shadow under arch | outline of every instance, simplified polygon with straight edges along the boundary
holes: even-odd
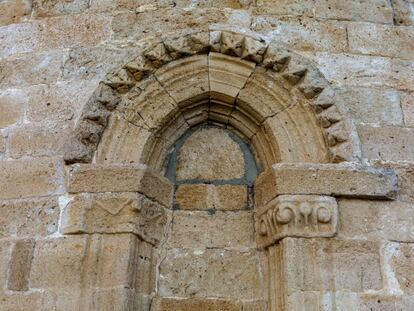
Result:
[[[246,140],[252,147],[261,166],[265,169],[277,162],[306,162],[323,163],[349,161],[357,161],[361,155],[352,123],[344,117],[345,109],[336,103],[333,89],[311,62],[296,54],[282,48],[276,43],[268,43],[252,32],[238,33],[232,30],[213,30],[206,32],[188,34],[158,42],[119,69],[108,75],[85,106],[72,137],[66,147],[65,159],[67,164],[80,162],[113,163],[143,163],[160,172],[165,165],[165,160],[172,145],[189,128],[204,123],[212,123],[232,129]]]

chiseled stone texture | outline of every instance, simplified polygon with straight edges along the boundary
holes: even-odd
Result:
[[[230,248],[241,249],[255,246],[254,237],[253,212],[248,211],[236,212],[224,212],[218,211],[212,214],[203,211],[173,211],[172,230],[168,242],[168,247],[175,248]]]
[[[0,311],[71,311],[180,310],[275,311],[268,296],[269,277],[276,277],[284,292],[286,311],[414,311],[413,260],[414,224],[414,132],[414,4],[412,0],[63,0],[0,0]],[[118,68],[146,50],[158,39],[167,40],[178,34],[224,28],[230,23],[236,31],[245,28],[260,33],[265,41],[296,52],[311,60],[327,79],[336,93],[334,109],[323,110],[329,122],[337,122],[336,107],[341,111],[341,120],[355,125],[355,145],[362,149],[363,155],[355,169],[336,169],[277,170],[267,184],[246,185],[236,179],[244,176],[246,169],[242,150],[222,131],[206,130],[204,137],[212,138],[209,142],[196,135],[189,141],[197,152],[184,154],[188,167],[180,166],[178,180],[190,178],[207,179],[199,184],[171,182],[139,164],[146,154],[146,143],[156,127],[166,124],[129,125],[119,114],[110,121],[102,139],[118,136],[118,143],[106,150],[99,146],[92,165],[64,167],[61,148],[77,122],[86,103],[107,73]],[[243,134],[251,138],[260,127],[233,106],[234,96],[255,102],[255,109],[266,112],[266,124],[275,124],[279,120],[305,125],[308,121],[297,105],[287,109],[292,103],[281,98],[280,109],[269,110],[262,100],[266,96],[252,91],[250,80],[282,94],[285,86],[298,98],[297,85],[285,84],[279,89],[270,74],[279,75],[269,68],[267,80],[251,75],[256,63],[217,53],[192,56],[201,61],[200,72],[189,72],[185,81],[165,80],[163,74],[180,71],[187,58],[181,59],[180,67],[161,67],[153,86],[158,92],[162,83],[169,83],[152,104],[149,97],[144,98],[142,117],[147,121],[150,109],[157,109],[154,115],[173,112],[181,99],[210,82],[214,100],[226,102],[227,111],[205,103],[204,109],[224,122],[228,131],[238,122],[247,123]],[[284,238],[274,246],[279,252],[269,268],[269,250],[258,250],[253,219],[255,208],[277,196],[277,192],[334,195],[339,204],[338,235],[329,239]],[[277,143],[270,138],[274,150],[252,150],[274,163],[278,152],[295,152],[284,146],[297,134],[283,131]],[[195,122],[190,109],[165,136],[178,138]],[[297,150],[314,150],[321,153],[314,162],[328,162],[321,133],[320,145],[297,144]],[[255,49],[248,40],[239,43],[233,34],[226,47]],[[298,80],[303,74],[303,67],[292,68],[287,68]],[[268,138],[266,134],[254,136],[251,145]],[[315,97],[317,114],[324,103]],[[123,140],[122,134],[128,130],[134,134]],[[280,55],[278,66],[284,67],[284,55]],[[121,206],[129,199],[133,202],[125,209]],[[221,142],[218,148],[209,143],[215,140]],[[186,54],[179,40],[173,42]],[[160,155],[153,163],[163,162]],[[68,229],[68,219],[75,225]],[[65,181],[65,168],[70,173]],[[206,71],[206,61],[212,66]],[[219,179],[233,179],[226,183]]]
[[[241,185],[233,185],[229,184],[225,185],[197,184],[180,184],[177,188],[175,195],[175,207],[184,210],[204,210],[208,209],[225,210],[242,210],[248,208],[248,191],[247,186]]]
[[[349,239],[367,239],[373,241],[379,241],[384,240],[406,242],[414,242],[414,211],[412,203],[400,202],[353,200],[342,199],[338,201],[339,207],[339,217],[340,221],[339,228],[338,237]]]
[[[0,201],[0,238],[6,238],[10,236],[17,237],[41,237],[51,235],[57,231],[60,210],[59,212],[58,197],[48,197],[46,198],[39,198],[15,200]]]
[[[380,262],[380,244],[376,242],[355,240],[345,241],[333,239],[304,239],[286,238],[281,242],[281,246],[284,250],[283,259],[286,260],[285,277],[288,294],[298,291],[322,291],[329,290],[333,288],[338,291],[345,290],[353,292],[359,292],[382,289],[382,278]],[[290,260],[290,258],[295,258],[295,260]]]
[[[398,161],[414,161],[414,129],[408,128],[385,126],[380,127],[360,126],[358,130],[359,131],[362,147],[363,157],[373,160]]]
[[[216,249],[174,249],[168,253],[167,257],[162,262],[160,268],[159,291],[160,295],[182,297],[202,297],[206,296],[213,297],[219,297],[251,299],[257,299],[265,294],[263,291],[263,277],[261,273],[258,256],[249,251],[243,252],[231,251]]]
[[[0,161],[0,170],[3,174],[0,174],[0,184],[2,185],[2,189],[0,192],[0,199],[15,199],[38,196],[44,196],[59,193],[61,185],[61,165],[57,159],[51,158],[41,158],[34,160]]]
[[[191,135],[185,142],[179,151],[177,165],[177,180],[202,179],[202,180],[227,179],[241,178],[244,176],[245,168],[243,153],[239,145],[231,138],[227,132],[217,128],[201,128]]]

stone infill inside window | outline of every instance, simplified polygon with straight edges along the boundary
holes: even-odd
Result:
[[[243,210],[252,208],[253,184],[258,174],[258,168],[253,154],[248,145],[239,137],[227,129],[211,125],[203,125],[194,128],[185,133],[176,143],[168,161],[166,175],[175,185],[174,209],[191,210],[207,210],[212,213],[216,210]]]

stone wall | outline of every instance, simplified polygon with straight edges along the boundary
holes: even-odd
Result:
[[[276,306],[286,310],[414,310],[414,85],[414,3],[410,0],[233,0],[214,1],[76,0],[2,0],[0,7],[0,310],[68,310],[272,310]],[[359,168],[273,167],[273,173],[261,177],[255,187],[248,183],[243,185],[205,183],[176,185],[136,163],[103,167],[106,153],[99,149],[94,164],[67,166],[64,161],[68,138],[78,123],[86,104],[109,72],[122,66],[158,39],[196,31],[208,31],[211,25],[248,29],[312,61],[328,80],[336,95],[335,100],[346,112],[346,120],[357,129],[353,138],[363,155],[354,159]],[[284,236],[273,237],[276,243],[265,250],[258,248],[253,214],[274,199],[287,194],[335,197],[336,227],[327,229],[330,237],[289,232]],[[220,146],[228,151],[228,160],[237,157],[237,147],[228,142]],[[127,155],[142,138],[124,143],[122,152]],[[236,169],[233,162],[211,166]],[[123,127],[111,119],[109,128]],[[398,184],[391,178],[388,172],[396,172]],[[219,169],[213,179],[223,179]],[[136,127],[129,124],[128,131],[135,133]],[[267,293],[284,293],[276,298]]]

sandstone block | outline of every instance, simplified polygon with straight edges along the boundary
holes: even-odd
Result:
[[[84,15],[80,14],[78,15],[48,18],[24,24],[11,25],[0,28],[0,35],[4,40],[0,51],[0,55],[4,57],[18,53],[27,52],[42,52],[55,49],[69,48],[75,46],[95,45],[100,43],[109,37],[110,26],[109,17],[101,15]]]
[[[358,130],[359,131],[362,147],[363,156],[371,160],[402,161],[414,161],[414,129],[410,128],[393,127],[387,126],[380,127],[360,126]]]
[[[108,125],[103,135],[96,154],[96,162],[100,164],[125,164],[142,163],[145,152],[145,147],[152,133],[146,129],[136,126],[117,115],[113,115],[109,119]]]
[[[228,19],[228,15],[224,10],[217,8],[206,9],[198,8],[189,10],[178,8],[168,9],[150,10],[137,14],[134,12],[120,12],[114,16],[111,25],[114,39],[135,39],[140,38],[140,34],[144,33],[149,35],[158,36],[164,36],[167,34],[175,33],[181,30],[190,29],[200,29],[207,30],[210,25],[216,23],[225,23]],[[164,20],[165,15],[169,17],[168,20]]]
[[[319,64],[319,68],[326,78],[330,81],[334,81],[345,85],[363,87],[389,87],[404,90],[414,90],[414,78],[411,73],[414,67],[414,62],[411,60],[406,60],[374,56],[366,56],[343,54],[316,53],[316,60]]]
[[[152,244],[158,244],[163,238],[166,225],[170,218],[165,208],[141,195],[136,193],[124,193],[120,194],[106,194],[84,195],[78,195],[63,209],[60,231],[64,234],[69,234],[86,233],[90,234],[97,233],[133,233]]]
[[[262,291],[263,282],[258,259],[253,253],[248,251],[243,253],[232,251],[209,249],[204,250],[178,249],[172,249],[167,255],[160,267],[159,292],[160,296],[189,297],[203,297],[210,296],[215,297],[247,299],[245,300],[257,299],[266,294]]]
[[[196,55],[194,56],[188,57],[166,65],[156,71],[155,75],[160,82],[178,105],[183,106],[187,104],[186,101],[189,100],[191,102],[208,98],[208,92],[210,88],[209,83],[209,78],[208,55]]]
[[[35,242],[33,239],[27,239],[25,240],[17,240],[14,245],[10,261],[7,286],[9,290],[18,291],[27,291],[33,253]]]
[[[348,36],[350,51],[356,53],[394,57],[397,57],[405,59],[413,59],[414,57],[412,52],[414,48],[414,27],[410,27],[402,26],[397,28],[392,25],[383,25],[368,23],[350,23],[348,26]]]
[[[287,294],[297,291],[324,291],[334,287],[337,291],[346,290],[354,292],[361,292],[369,290],[378,290],[382,288],[382,278],[380,262],[379,243],[366,241],[344,241],[332,239],[300,239],[286,238],[281,243],[283,250],[283,257],[286,261],[286,265],[283,269],[287,281],[286,286]],[[289,261],[289,258],[296,258],[296,261]]]
[[[266,14],[289,15],[301,15],[325,19],[368,21],[382,23],[392,23],[392,7],[386,0],[363,1],[353,0],[345,4],[340,0],[323,0],[311,1],[313,0],[302,1],[299,3],[293,0],[260,0],[257,2],[258,12]]]
[[[78,118],[79,111],[91,96],[97,85],[95,81],[85,81],[79,82],[72,81],[68,82],[58,82],[52,85],[38,85],[27,88],[23,91],[27,99],[27,107],[26,116],[29,122],[41,122],[52,126],[62,122],[69,122]]]
[[[0,293],[0,298],[2,311],[13,311],[20,310],[24,311],[29,310],[44,311],[48,311],[52,310],[56,308],[56,297],[52,294],[48,292],[21,292],[12,292],[4,293]]]
[[[83,236],[69,237],[54,239],[43,240],[37,241],[34,251],[29,284],[30,288],[56,289],[67,288],[80,288],[82,276],[82,263],[87,245],[87,238]]]
[[[414,255],[414,245],[405,243],[394,243],[387,246],[390,253],[390,264],[393,272],[398,282],[399,287],[404,293],[409,295],[413,295],[414,291],[414,281],[413,283],[414,275],[414,262],[412,259]]]
[[[0,285],[2,289],[4,289],[8,286],[6,286],[8,277],[8,272],[9,266],[12,250],[12,245],[11,241],[7,240],[1,240],[0,245]]]
[[[395,195],[397,184],[395,173],[389,170],[379,170],[352,164],[343,164],[339,165],[325,164],[274,164],[271,170],[266,171],[259,176],[256,182],[256,205],[261,206],[280,194],[313,194],[338,196],[359,197],[388,198]]]
[[[17,159],[26,156],[38,157],[43,156],[54,156],[62,154],[62,147],[66,140],[70,129],[64,127],[46,128],[44,127],[27,125],[27,126],[18,127],[10,131],[9,138],[9,155],[13,158]]]
[[[50,84],[55,82],[61,75],[61,71],[63,56],[60,52],[49,52],[51,53],[39,54],[24,54],[24,55],[9,59],[4,59],[0,60],[0,74],[2,77],[0,84],[0,88],[14,87],[18,86],[19,87],[37,84]]]
[[[233,103],[234,99],[238,94],[255,68],[255,63],[249,61],[237,59],[220,53],[209,53],[209,72],[210,90],[214,99],[221,100],[225,102]]]
[[[346,43],[346,26],[343,22],[330,21],[318,22],[313,19],[304,18],[299,21],[294,18],[278,18],[270,16],[258,16],[253,23],[253,30],[266,35],[286,47],[297,50],[306,51],[320,51],[345,52],[347,48]]]
[[[182,299],[166,298],[158,297],[154,299],[153,304],[151,311],[214,311],[218,310],[225,311],[242,311],[242,305],[236,301],[229,300],[223,299],[192,298],[186,299]]]
[[[99,165],[77,164],[72,166],[67,173],[67,181],[68,191],[72,193],[89,192],[95,193],[98,192],[140,192],[148,197],[156,200],[165,206],[169,207],[172,197],[172,185],[167,179],[148,170],[146,166],[141,164],[129,165]]]
[[[33,8],[34,16],[39,17],[46,17],[62,15],[71,14],[78,14],[83,12],[88,9],[89,5],[88,4],[88,0],[76,0],[68,2],[69,1],[60,0],[51,2],[47,1],[39,0],[33,0]]]
[[[248,208],[248,190],[246,186],[242,185],[222,185],[200,184],[182,184],[176,189],[175,200],[178,208],[185,210],[205,210],[209,209],[226,210],[242,210]]]
[[[253,247],[254,243],[254,224],[252,212],[246,211],[234,212],[228,213],[219,211],[212,215],[205,212],[183,211],[174,211],[173,216],[173,224],[172,231],[168,240],[168,246],[172,248],[239,248],[239,249]]]
[[[337,99],[344,102],[357,122],[362,123],[366,123],[390,125],[403,125],[403,114],[400,103],[401,99],[400,92],[392,89],[385,90],[381,89],[373,88],[345,87],[337,90]],[[404,111],[404,115],[406,118],[406,114]]]
[[[5,199],[22,198],[34,196],[42,196],[54,194],[58,192],[60,186],[57,176],[59,174],[60,168],[56,159],[50,158],[39,158],[39,159],[11,161],[0,161],[0,170],[2,173],[0,176],[0,183],[2,186],[0,194],[0,199]]]
[[[17,89],[9,89],[11,90],[0,91],[0,111],[2,111],[0,118],[0,128],[4,128],[19,122],[22,119],[24,111],[24,107],[27,101],[25,94],[21,91]]]
[[[0,159],[2,159],[2,157],[3,157],[6,150],[6,137],[2,135],[0,135]]]
[[[299,195],[281,195],[264,206],[256,210],[255,217],[256,238],[257,244],[261,247],[266,247],[286,237],[331,237],[335,235],[337,231],[338,214],[336,201],[334,198],[325,196]]]
[[[407,242],[414,242],[414,229],[411,225],[414,219],[414,212],[411,204],[403,202],[393,201],[394,202],[382,201],[350,200],[341,199],[339,202],[340,224],[338,234],[340,238],[355,239],[384,240]]]
[[[394,12],[394,20],[397,26],[398,25],[414,25],[414,17],[412,13],[414,9],[414,2],[410,0],[391,0],[391,2]]]
[[[126,120],[137,126],[149,129],[160,129],[171,116],[177,111],[178,107],[172,98],[157,80],[153,76],[140,82],[129,92],[121,103],[118,109]]]
[[[414,127],[414,92],[412,93],[403,93],[401,96],[401,103],[404,115],[404,120],[405,126],[410,127]]]
[[[0,201],[0,238],[5,238],[9,236],[24,237],[40,237],[52,234],[57,230],[59,214],[59,208],[56,196],[49,198],[30,199],[18,200],[14,200]]]
[[[7,0],[0,3],[0,25],[4,25],[8,24],[17,23],[25,20],[29,18],[31,13],[32,8],[32,4],[30,0]]]
[[[127,59],[137,52],[137,48],[130,48],[116,49],[116,48],[104,45],[100,45],[99,47],[74,47],[69,52],[69,56],[65,61],[63,67],[63,78],[69,80],[74,80],[81,79],[85,80],[96,79],[103,79],[107,73],[124,64],[126,59]]]
[[[178,181],[187,180],[197,180],[201,181],[210,180],[228,180],[232,179],[243,178],[246,170],[243,152],[240,145],[232,138],[228,132],[218,128],[201,128],[196,131],[187,139],[179,150],[178,155],[176,173],[176,177]]]

